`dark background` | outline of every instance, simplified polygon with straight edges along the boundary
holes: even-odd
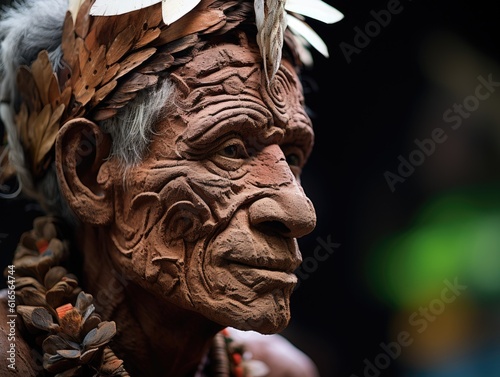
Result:
[[[486,78],[490,73],[500,81],[498,70],[500,58],[498,8],[493,1],[401,1],[402,11],[391,19],[359,54],[352,54],[350,64],[339,46],[344,42],[354,46],[355,27],[362,29],[374,18],[370,12],[388,9],[388,1],[330,1],[346,17],[334,25],[313,24],[330,47],[330,58],[315,57],[315,71],[311,73],[317,85],[315,93],[308,96],[309,105],[316,114],[315,122],[316,142],[314,151],[303,173],[303,187],[316,206],[318,218],[317,230],[299,241],[304,258],[312,257],[320,236],[324,241],[329,237],[341,245],[328,260],[318,263],[316,269],[294,294],[290,337],[317,361],[323,377],[344,376],[378,376],[377,372],[365,371],[365,358],[372,362],[381,352],[380,343],[395,341],[394,323],[405,310],[385,299],[373,289],[384,273],[385,258],[373,251],[383,239],[412,228],[414,219],[428,202],[451,193],[485,189],[489,195],[483,206],[491,209],[488,199],[498,193],[500,142],[498,135],[499,96],[495,94],[454,132],[442,119],[444,111],[473,93],[479,74]],[[461,311],[455,317],[451,307],[445,310],[451,316],[435,322],[436,328],[425,331],[426,340],[402,350],[401,357],[392,359],[389,367],[378,372],[382,376],[445,376],[484,377],[500,375],[499,368],[486,363],[470,368],[457,364],[455,359],[474,359],[476,339],[449,336],[443,329],[451,323],[457,323],[452,335],[464,328],[495,334],[491,343],[499,345],[497,322],[477,327],[478,319],[460,322]],[[436,126],[445,129],[449,137],[405,182],[396,184],[394,194],[383,177],[386,171],[397,172],[399,154],[406,157],[415,149],[414,138],[428,139]],[[496,296],[486,304],[473,299],[467,312],[499,318]],[[448,264],[454,256],[451,246],[435,244],[434,254],[448,255]],[[497,237],[487,244],[490,250],[500,251],[500,244]],[[447,353],[447,341],[461,350],[452,355]],[[484,261],[500,267],[496,258],[486,256]],[[426,351],[434,354],[435,359],[420,357]],[[423,280],[426,270],[432,270],[433,265],[423,265]],[[431,344],[440,343],[443,338],[441,352]],[[400,289],[410,283],[401,278]],[[399,256],[404,259],[406,250],[400,249]],[[462,351],[468,346],[474,350],[468,352]],[[500,352],[494,347],[498,361]]]
[[[447,376],[482,377],[497,376],[490,365],[479,369],[448,368],[461,353],[444,352],[449,344],[474,345],[479,343],[466,337],[454,338],[439,331],[456,322],[450,333],[457,334],[461,328],[476,328],[477,321],[454,321],[465,316],[462,311],[447,307],[446,312],[461,314],[442,319],[435,329],[423,333],[429,340],[405,348],[380,371],[365,371],[365,360],[373,362],[382,351],[380,342],[390,343],[406,325],[396,326],[400,314],[415,310],[392,301],[377,288],[386,275],[391,276],[399,267],[384,268],[392,262],[376,252],[377,246],[386,238],[413,228],[415,218],[430,200],[448,193],[484,187],[494,194],[499,177],[500,141],[496,111],[500,107],[496,93],[458,130],[451,132],[442,119],[443,112],[475,91],[478,76],[498,78],[499,47],[498,12],[493,1],[401,1],[402,12],[392,15],[390,22],[348,61],[339,46],[343,42],[355,46],[356,27],[363,29],[374,19],[372,13],[388,9],[388,1],[330,1],[346,17],[334,25],[309,22],[330,47],[329,60],[314,52],[315,68],[304,75],[307,103],[313,114],[316,136],[315,148],[301,179],[305,190],[316,206],[318,221],[315,231],[299,241],[307,266],[306,276],[293,296],[292,322],[284,334],[314,359],[323,377],[352,376]],[[0,200],[0,247],[3,260],[13,249],[22,230],[29,228],[32,217],[38,214],[36,206],[28,202]],[[406,157],[415,149],[414,138],[429,138],[436,127],[446,129],[449,137],[413,174],[391,191],[384,177],[386,171],[397,172],[399,155]],[[486,306],[472,298],[466,313],[497,315],[497,300]],[[314,262],[314,250],[321,245],[321,240],[340,244],[326,260]],[[395,285],[410,292],[409,282],[402,278]],[[430,241],[438,254],[449,249]],[[489,326],[490,322],[482,322],[484,332],[496,333]],[[499,245],[494,238],[487,246],[496,251]],[[423,264],[422,271],[432,270],[435,264]],[[453,251],[442,257],[447,261],[454,260]],[[443,343],[440,354],[431,346]],[[406,250],[400,249],[398,255],[404,259]],[[430,362],[428,352],[436,356]]]
[[[478,75],[486,77],[491,73],[500,80],[497,69],[500,56],[498,12],[495,2],[477,1],[401,1],[402,10],[358,53],[351,54],[349,64],[339,45],[344,42],[354,46],[355,27],[362,29],[374,18],[370,12],[388,9],[388,1],[337,1],[327,1],[345,15],[344,20],[332,25],[313,24],[330,47],[330,58],[315,57],[315,71],[311,72],[317,86],[307,98],[315,114],[316,146],[301,179],[306,191],[316,205],[318,220],[317,230],[300,241],[304,258],[312,256],[320,238],[329,237],[341,245],[329,259],[320,263],[295,293],[290,337],[317,360],[323,377],[361,375],[377,377],[377,372],[365,371],[365,359],[372,361],[381,352],[380,343],[396,340],[391,328],[399,310],[373,292],[370,271],[381,267],[367,265],[372,248],[385,237],[411,227],[413,218],[430,198],[458,190],[495,185],[499,178],[499,140],[495,133],[499,123],[487,118],[493,125],[484,132],[479,124],[484,106],[457,131],[449,132],[449,138],[403,183],[397,183],[393,194],[383,176],[386,171],[397,172],[399,154],[407,157],[414,148],[413,139],[429,138],[433,129],[443,126],[442,114],[449,108],[474,92]],[[498,370],[488,367],[439,375],[440,363],[419,363],[418,357],[409,356],[409,362],[403,361],[405,352],[414,354],[405,348],[401,356],[392,360],[389,367],[379,372],[382,376],[448,376],[485,377],[498,375]],[[492,113],[500,109],[497,97],[489,99]],[[499,250],[499,243],[493,243],[490,248]],[[400,250],[400,258],[405,259],[405,250]],[[500,338],[496,335],[492,342],[497,344]],[[438,327],[451,322],[449,318]],[[496,358],[500,359],[497,347]]]

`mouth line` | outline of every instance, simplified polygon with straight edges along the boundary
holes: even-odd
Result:
[[[240,261],[230,260],[226,260],[229,266],[228,270],[240,283],[249,287],[257,293],[261,293],[270,292],[277,289],[288,289],[294,286],[297,282],[297,276],[290,269],[286,269],[259,265],[257,266]]]

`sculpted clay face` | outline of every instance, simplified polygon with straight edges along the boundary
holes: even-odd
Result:
[[[160,118],[147,156],[140,164],[132,169],[125,190],[117,173],[115,194],[116,218],[111,230],[111,238],[115,251],[111,257],[144,287],[184,308],[196,311],[219,324],[269,333],[285,328],[290,316],[289,299],[297,279],[293,272],[302,260],[295,240],[313,230],[316,221],[314,208],[300,186],[299,175],[312,146],[313,134],[310,121],[304,110],[301,87],[293,67],[285,60],[278,72],[274,86],[268,87],[257,48],[244,41],[239,45],[225,43],[213,46],[196,54],[193,60],[169,76],[176,85],[175,106],[167,117]]]
[[[308,49],[315,46],[326,56],[328,52],[315,33],[304,32],[308,17],[326,23],[339,21],[340,13],[320,0],[295,5],[281,0],[193,0],[187,1],[32,0],[15,2],[0,18],[0,115],[9,144],[0,148],[4,157],[0,179],[19,179],[19,191],[40,204],[46,215],[36,219],[30,232],[23,233],[12,263],[16,268],[16,303],[20,321],[18,369],[22,375],[207,376],[264,375],[317,376],[313,361],[278,334],[290,320],[290,295],[298,280],[294,273],[302,260],[296,239],[312,231],[316,221],[314,208],[300,186],[300,172],[311,151],[314,137],[298,77],[299,67],[311,61]],[[241,339],[239,329],[257,331],[252,339]],[[0,305],[0,316],[6,317],[7,305]]]

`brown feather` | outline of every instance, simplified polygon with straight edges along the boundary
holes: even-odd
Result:
[[[114,33],[116,22],[117,24],[118,17],[96,17],[93,21],[92,28],[95,32],[96,36],[98,36],[100,44],[104,44],[106,46],[110,46],[116,35],[115,31]]]
[[[152,43],[153,41],[159,37],[161,33],[161,29],[159,28],[155,28],[153,29],[149,29],[143,33],[143,34],[135,44],[132,48],[132,50],[135,50],[145,46]]]
[[[159,34],[159,28],[162,21],[162,15],[160,7],[161,7],[161,4],[154,5],[159,9],[153,10],[152,11],[152,7],[144,8],[134,13],[133,21],[137,28],[138,32],[136,36],[134,45],[133,50],[146,46],[148,44],[158,36],[154,34]]]
[[[115,109],[119,109],[125,106],[129,102],[136,97],[137,93],[142,90],[148,87],[155,85],[158,81],[158,76],[141,74],[139,73],[132,73],[128,79],[119,87],[118,87],[110,99],[106,101],[103,105],[104,108]]]
[[[103,108],[105,109],[100,109],[96,111],[92,117],[95,121],[101,121],[109,119],[113,117],[117,114],[118,110],[109,108]]]
[[[21,66],[18,71],[17,76],[17,85],[25,104],[26,104],[27,108],[26,110],[30,113],[37,112],[41,111],[41,102],[39,93],[37,87],[31,72],[29,68],[25,66]]]
[[[95,93],[95,88],[86,88],[84,87],[79,93],[75,94],[75,101],[79,103],[81,106],[85,106],[91,100]]]
[[[20,133],[20,138],[25,148],[27,147],[27,142],[29,141],[28,134],[28,121],[29,115],[27,106],[25,102],[23,102],[20,107],[19,111],[16,115],[15,120],[18,127],[19,135]]]
[[[35,122],[32,122],[37,125],[34,127],[30,127],[29,134],[30,147],[29,152],[33,159],[33,170],[37,172],[39,171],[38,168],[40,163],[44,156],[41,156],[39,152],[42,145],[44,145],[46,142],[43,137],[47,130],[52,112],[51,106],[48,103],[37,116]]]
[[[115,89],[117,85],[117,81],[116,80],[112,80],[104,86],[103,86],[98,90],[96,92],[90,104],[91,107],[94,107],[101,102]]]
[[[121,33],[124,30],[130,25],[135,23],[134,20],[133,13],[127,13],[127,14],[119,16],[113,16],[115,19],[111,26],[112,26],[112,30],[108,30],[110,31],[110,35],[109,36],[113,38],[108,40],[110,41],[109,42],[113,42],[117,35]],[[110,45],[108,42],[108,47]]]
[[[58,80],[55,74],[52,74],[52,76],[49,84],[48,91],[47,95],[48,103],[50,103],[53,109],[56,107],[52,104],[56,104],[60,99],[60,94],[61,96]]]
[[[87,36],[90,27],[91,15],[90,17],[89,12],[91,5],[91,1],[85,1],[81,6],[78,12],[75,23],[75,27],[74,29],[77,36],[84,38]]]
[[[199,41],[199,36],[195,34],[191,34],[178,39],[172,42],[167,45],[162,47],[161,51],[171,53],[169,54],[174,54],[178,52],[184,51],[196,45]]]
[[[157,48],[151,47],[150,48],[144,49],[127,56],[120,64],[120,68],[116,74],[115,79],[117,79],[125,75],[137,67],[152,56],[156,52]]]
[[[217,31],[221,29],[226,25],[226,21],[225,19],[221,19],[218,23],[200,32],[200,34],[213,34]]]
[[[51,81],[54,76],[53,69],[51,64],[49,60],[48,52],[46,50],[42,50],[38,55],[38,57],[33,63],[31,69],[31,74],[33,77],[40,96],[40,99],[43,104],[47,104],[50,103],[48,96],[49,94],[49,89]]]
[[[67,107],[70,101],[72,92],[72,88],[69,86],[67,86],[63,91],[61,94],[61,104],[63,104]]]
[[[124,84],[119,87],[119,93],[130,93],[139,91],[145,88],[156,84],[158,80],[158,76],[141,74],[139,73],[132,73],[130,77]]]
[[[84,42],[85,46],[88,51],[92,51],[95,49],[99,48],[102,43],[98,34],[96,28],[91,28],[88,33],[86,37],[84,38]]]
[[[132,47],[134,42],[134,38],[136,34],[136,29],[133,25],[129,25],[128,27],[118,34],[107,51],[106,56],[107,65],[111,65],[119,61]]]
[[[163,20],[162,17],[161,4],[159,3],[150,7],[141,9],[137,13],[136,19],[138,20],[138,24],[142,26],[144,30],[150,28],[148,29],[159,27]]]
[[[78,64],[73,67],[73,75],[72,79],[73,85],[78,79],[79,81],[79,76],[81,73],[82,68],[88,63],[89,56],[90,54],[86,47],[85,46],[84,40],[78,37],[75,41],[75,52],[73,53],[76,53],[78,57]],[[78,75],[75,75],[75,67],[78,67]]]
[[[219,23],[225,17],[222,11],[214,9],[204,9],[190,12],[190,17],[183,17],[168,27],[163,29],[161,34],[155,42],[156,43],[163,45],[190,34],[193,34],[209,28]]]
[[[73,31],[74,29],[73,19],[70,13],[67,11],[63,27],[61,46],[63,54],[63,58],[70,68],[72,68],[76,65],[77,57],[74,50],[75,46],[75,35]]]
[[[49,152],[54,144],[59,130],[59,122],[62,115],[64,111],[64,105],[59,105],[51,115],[46,127],[43,131],[43,136],[42,134],[41,140],[37,148],[35,156],[35,164],[38,170],[41,167],[39,166],[43,161],[45,157]]]
[[[135,98],[137,94],[136,92],[132,91],[126,92],[122,91],[118,91],[113,94],[113,95],[105,104],[107,108],[119,109],[126,105],[126,103]]]
[[[107,83],[111,81],[115,77],[117,73],[120,69],[120,65],[121,64],[117,63],[113,65],[109,67],[108,67],[102,79],[101,85],[107,85]]]
[[[105,47],[101,45],[97,51],[95,50],[92,51],[89,57],[88,62],[83,68],[81,72],[81,78],[84,82],[86,87],[92,88],[96,88],[100,83],[106,70]]]
[[[166,70],[172,65],[174,61],[174,57],[168,53],[163,52],[161,53],[157,53],[151,60],[146,63],[143,67],[139,68],[137,72],[144,74],[151,74],[161,72]]]

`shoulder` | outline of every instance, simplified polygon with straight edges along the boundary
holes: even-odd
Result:
[[[32,352],[29,346],[20,335],[17,326],[17,321],[20,320],[19,316],[12,316],[13,314],[9,312],[8,299],[6,290],[0,290],[0,353],[2,356],[0,365],[2,376],[20,376],[33,377],[37,376],[37,371],[41,370],[41,366],[36,364],[37,358],[40,363],[42,356]]]
[[[252,331],[242,331],[232,328],[228,328],[229,335],[234,340],[244,345],[245,350],[252,354],[252,358],[263,362],[269,367],[270,371],[267,377],[279,377],[283,376],[292,377],[320,377],[316,366],[310,358],[285,338],[279,334],[269,335],[265,335]]]

